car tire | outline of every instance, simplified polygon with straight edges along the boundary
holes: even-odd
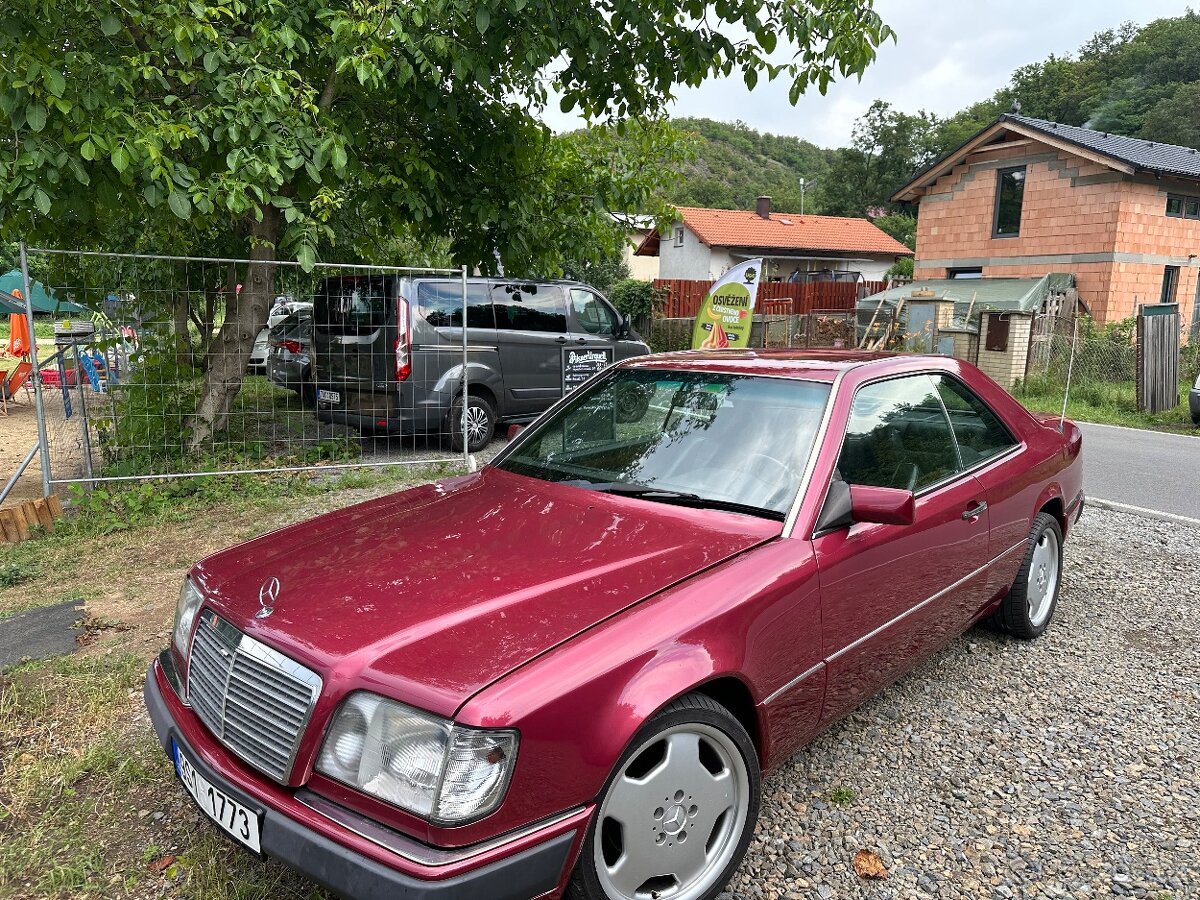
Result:
[[[690,900],[711,900],[719,895],[743,859],[757,820],[761,796],[761,777],[755,747],[742,725],[724,707],[702,694],[690,694],[673,702],[647,721],[615,767],[602,792],[565,895],[568,900],[630,900],[656,891]],[[636,850],[628,841],[637,838]]]
[[[494,435],[496,424],[495,410],[487,400],[476,395],[469,395],[467,408],[468,430],[467,450],[472,453],[478,452],[485,448]],[[463,408],[461,395],[453,405],[449,414],[448,429],[451,439],[451,445],[454,450],[461,452],[464,444],[462,430]]]
[[[1061,585],[1063,558],[1063,537],[1060,525],[1053,515],[1043,512],[1036,516],[1031,527],[1028,548],[1014,583],[991,619],[993,625],[1008,634],[1024,639],[1035,639],[1045,632],[1054,614]]]
[[[645,415],[650,403],[652,391],[646,386],[629,383],[619,389],[614,400],[614,413],[616,422],[626,424],[640,421]]]

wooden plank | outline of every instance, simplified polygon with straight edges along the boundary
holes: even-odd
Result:
[[[6,543],[17,543],[22,540],[21,533],[17,526],[13,508],[0,510],[0,530]]]
[[[32,502],[26,501],[19,507],[25,520],[28,525],[35,526],[40,525],[35,508]]]
[[[47,499],[48,504],[53,518],[56,520],[61,519],[63,515],[63,509],[60,500],[56,494],[51,494]]]
[[[44,498],[34,501],[35,510],[40,524],[48,530],[53,531],[54,525],[54,521],[50,511],[49,505]]]

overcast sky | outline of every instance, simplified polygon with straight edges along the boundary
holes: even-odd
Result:
[[[681,90],[671,115],[703,117],[726,121],[741,120],[759,131],[800,136],[825,147],[847,145],[853,122],[877,97],[909,112],[923,109],[946,116],[977,100],[984,99],[1008,82],[1013,69],[1051,54],[1072,54],[1094,33],[1131,20],[1139,24],[1185,12],[1188,3],[1168,0],[1010,0],[1000,3],[971,0],[876,0],[876,10],[897,33],[896,43],[886,43],[862,78],[833,84],[825,96],[813,89],[793,108],[787,102],[787,83],[760,81],[754,92],[747,91],[740,76],[711,80],[698,88]],[[580,120],[559,113],[553,100],[545,118],[556,131],[580,127]]]

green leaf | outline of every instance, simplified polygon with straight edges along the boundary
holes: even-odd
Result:
[[[114,15],[110,14],[102,18],[100,24],[101,29],[104,35],[108,36],[112,36],[118,33],[122,27],[120,22]]]
[[[51,208],[51,202],[49,197],[44,190],[39,188],[35,193],[34,198],[34,202],[36,207],[42,215],[48,215]]]
[[[751,68],[744,70],[744,79],[747,89],[752,91],[755,87],[758,79],[758,70]]]
[[[339,173],[343,171],[347,164],[347,155],[345,150],[340,143],[335,143],[332,149],[332,163],[335,171]]]
[[[64,76],[58,71],[54,70],[50,70],[46,76],[45,82],[48,89],[55,97],[62,97],[65,90],[66,84]]]
[[[192,209],[192,205],[188,196],[180,192],[172,191],[168,197],[168,204],[172,212],[179,218],[185,220],[190,218]]]
[[[757,35],[758,42],[766,53],[773,53],[776,47],[777,41],[777,36],[774,31],[764,30]]]
[[[215,51],[210,51],[204,54],[203,61],[203,66],[206,71],[211,74],[216,72],[219,66],[219,57]]]
[[[34,102],[27,107],[26,112],[26,121],[30,129],[35,132],[40,132],[45,127],[47,116],[47,109],[42,103]]]
[[[150,183],[145,186],[143,190],[143,194],[149,206],[156,208],[161,201],[161,190],[156,184]]]
[[[314,247],[309,244],[302,244],[297,251],[297,260],[304,272],[310,272],[314,269],[316,262],[316,252]]]
[[[113,149],[110,158],[112,165],[116,168],[119,173],[123,173],[128,167],[130,159],[128,151],[123,146],[119,145]]]
[[[80,151],[81,156],[87,161],[91,161],[95,159],[96,155],[95,147],[91,140],[87,138],[81,146]]]
[[[487,7],[482,6],[477,10],[476,17],[476,25],[478,30],[481,34],[485,34],[490,24],[490,12]]]

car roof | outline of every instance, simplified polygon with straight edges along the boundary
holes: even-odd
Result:
[[[920,359],[931,368],[946,368],[944,357],[873,351],[843,350],[751,349],[733,350],[680,351],[635,358],[622,363],[623,368],[654,368],[717,372],[729,374],[753,374],[823,381],[832,381],[840,372],[867,365],[886,369],[902,362]]]

